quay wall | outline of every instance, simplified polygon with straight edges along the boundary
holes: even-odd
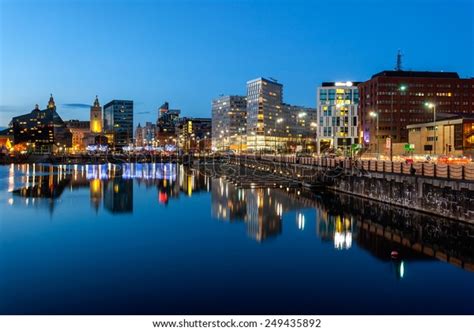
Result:
[[[255,167],[299,181],[303,184],[312,184],[316,187],[323,185],[325,189],[349,194],[419,211],[474,224],[474,165],[470,164],[464,165],[407,164],[397,162],[371,161],[360,161],[356,162],[345,160],[338,161],[333,159],[299,158],[292,157],[282,158],[270,156],[252,160],[244,159],[239,161],[242,166]]]

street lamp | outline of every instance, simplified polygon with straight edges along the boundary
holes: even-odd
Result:
[[[377,150],[377,159],[379,159],[379,114],[376,112],[373,111],[369,113],[370,117],[375,118],[376,118],[376,132]]]
[[[281,123],[285,120],[282,118],[278,118],[275,120],[274,131],[274,144],[275,156],[277,153],[277,137],[276,132],[277,128],[277,124]]]
[[[436,127],[437,115],[436,108],[436,104],[431,102],[427,102],[426,101],[425,106],[431,109],[433,109],[433,146],[434,144],[433,151],[433,155],[436,155],[436,144],[437,140]]]
[[[310,125],[310,127],[314,129],[315,131],[315,137],[314,135],[315,141],[315,149],[317,149],[317,126],[318,126],[316,122],[311,122]]]
[[[393,106],[394,108],[394,93],[396,92],[392,92],[391,95],[391,117],[390,136],[390,160],[392,163],[393,159],[393,132],[394,120],[393,116],[394,112]],[[407,87],[406,85],[400,85],[397,89],[398,92],[402,92],[406,91]],[[400,117],[402,115],[399,115],[399,119]]]
[[[303,141],[302,134],[300,134],[299,128],[299,124],[297,120],[297,136],[300,136],[302,143]],[[301,112],[299,113],[298,114],[298,118],[303,118],[307,116],[307,113],[305,112]]]
[[[242,154],[242,147],[243,133],[245,130],[245,128],[243,127],[239,127],[241,128],[238,128],[240,144],[240,154]]]

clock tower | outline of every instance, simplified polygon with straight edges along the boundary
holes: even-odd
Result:
[[[99,103],[99,102],[97,95],[93,104],[90,109],[90,129],[91,133],[95,133],[97,134],[102,133],[102,109]]]

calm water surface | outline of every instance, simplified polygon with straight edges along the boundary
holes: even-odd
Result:
[[[207,176],[198,171],[169,164],[137,164],[120,167],[110,165],[88,166],[13,165],[0,167],[0,314],[254,314],[305,313],[309,314],[474,313],[474,257],[474,227],[365,200],[330,194],[314,195],[287,189],[239,189],[222,178]],[[399,252],[399,259],[391,259],[391,251]]]

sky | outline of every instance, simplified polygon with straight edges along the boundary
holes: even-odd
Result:
[[[397,50],[403,52],[403,69],[411,70],[456,71],[463,77],[474,77],[474,0],[383,0],[334,1],[266,0],[176,0],[172,1],[52,0],[0,0],[0,126],[7,126],[11,117],[31,111],[36,103],[45,108],[51,92],[54,96],[59,114],[64,119],[88,119],[90,106],[97,94],[102,105],[113,99],[130,99],[134,101],[135,124],[156,120],[158,107],[167,100],[172,108],[180,108],[184,116],[211,117],[211,100],[222,94],[245,95],[247,81],[259,77],[273,77],[284,85],[284,102],[315,108],[317,86],[324,81],[365,81],[376,72],[394,69]]]

